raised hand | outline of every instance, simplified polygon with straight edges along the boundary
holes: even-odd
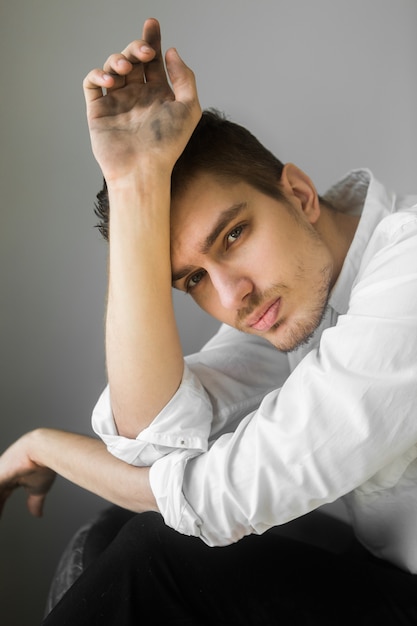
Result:
[[[182,379],[184,362],[172,301],[170,243],[171,173],[201,116],[194,75],[172,48],[166,52],[165,63],[161,53],[160,29],[157,20],[151,19],[145,22],[141,39],[130,43],[121,54],[112,54],[101,69],[92,70],[84,81],[88,121],[94,154],[106,180],[110,209],[109,216],[109,282],[106,321],[106,360],[113,415],[119,434],[133,438],[150,424],[176,392]]]
[[[144,23],[142,38],[131,43],[119,54],[112,54],[101,69],[94,69],[86,77],[83,84],[87,108],[87,115],[93,151],[107,183],[137,174],[144,162],[170,171],[183,150],[201,116],[194,75],[181,59],[174,48],[166,52],[165,60],[168,76],[165,70],[162,54],[159,23],[153,18]]]

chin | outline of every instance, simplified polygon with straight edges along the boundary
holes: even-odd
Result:
[[[326,307],[317,315],[308,317],[308,320],[304,319],[298,319],[291,322],[288,320],[281,320],[270,330],[270,335],[265,338],[280,351],[286,353],[292,352],[307,344],[311,340],[322,320]]]

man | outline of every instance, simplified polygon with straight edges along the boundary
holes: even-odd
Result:
[[[311,180],[293,164],[282,164],[245,131],[211,113],[201,114],[193,75],[173,49],[166,53],[167,71],[174,91],[169,88],[160,51],[159,26],[155,20],[146,21],[142,39],[106,60],[103,70],[92,70],[84,82],[92,147],[107,185],[99,200],[110,242],[106,346],[109,385],[95,411],[93,422],[111,454],[101,442],[69,433],[41,429],[24,436],[0,457],[1,502],[19,485],[27,487],[29,510],[38,515],[55,471],[128,510],[148,513],[128,515],[94,555],[87,569],[48,617],[44,624],[346,624],[415,623],[417,616],[415,577],[370,556],[359,563],[266,531],[345,495],[359,536],[374,553],[411,572],[417,571],[415,546],[417,427],[416,413],[417,283],[417,210],[414,199],[393,197],[366,171],[355,172],[320,199]],[[171,300],[171,286],[188,291],[201,307],[226,324],[200,354],[183,360]]]

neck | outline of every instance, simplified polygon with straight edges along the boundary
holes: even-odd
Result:
[[[327,205],[321,204],[321,209],[320,218],[317,224],[317,230],[328,247],[333,258],[333,273],[331,287],[333,287],[340,273],[347,254],[352,242],[360,219],[360,217],[351,215],[337,211]]]

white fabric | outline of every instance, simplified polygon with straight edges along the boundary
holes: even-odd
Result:
[[[208,438],[210,431],[210,420],[200,419],[200,415],[210,414],[211,408],[205,395],[204,390],[196,377],[192,376],[189,370],[185,368],[181,386],[181,396],[186,406],[193,406],[194,412],[186,411],[183,420],[179,420],[176,410],[176,398],[174,397],[154,420],[149,427],[143,430],[134,440],[119,436],[112,413],[109,386],[105,388],[94,409],[92,419],[93,429],[102,439],[111,453],[130,464],[140,466],[149,466],[162,456],[177,449],[194,450],[196,453],[206,451],[208,447]]]
[[[117,438],[109,404],[99,420],[93,415],[94,430],[103,436],[103,429],[113,438],[109,450],[130,463],[147,453],[144,440],[152,447],[151,485],[165,522],[182,533],[200,536],[208,545],[225,545],[251,533],[261,533],[344,495],[357,536],[373,553],[417,574],[417,197],[399,198],[387,192],[366,170],[354,171],[325,195],[337,209],[363,215],[331,298],[325,319],[309,344],[285,356],[263,341],[224,326],[199,354],[188,357],[183,385],[151,426],[134,441]],[[194,445],[179,444],[176,428],[195,435]]]

